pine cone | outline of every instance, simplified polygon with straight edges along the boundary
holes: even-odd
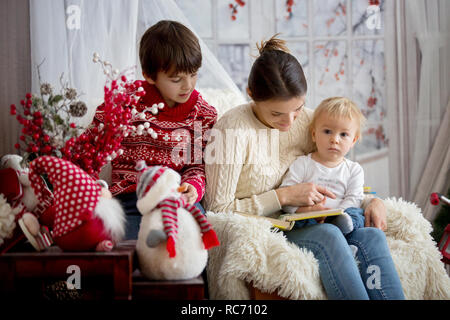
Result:
[[[76,89],[72,88],[68,88],[67,90],[66,88],[65,96],[67,99],[72,100],[76,99],[77,95],[77,93]]]
[[[70,105],[70,114],[74,117],[83,117],[87,112],[87,107],[84,102],[80,101],[78,101]]]
[[[51,95],[53,90],[51,85],[48,83],[43,83],[40,88],[42,96],[43,95]]]

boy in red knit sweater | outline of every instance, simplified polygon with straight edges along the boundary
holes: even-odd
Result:
[[[136,182],[137,174],[135,167],[137,160],[145,160],[148,166],[161,165],[169,167],[180,173],[182,185],[185,189],[184,195],[188,203],[194,204],[204,213],[200,203],[205,191],[205,177],[203,153],[206,142],[205,132],[213,127],[217,119],[217,113],[214,107],[210,106],[195,89],[197,73],[202,61],[201,49],[197,38],[186,26],[174,21],[160,21],[145,32],[140,41],[139,57],[145,81],[143,85],[145,94],[140,100],[130,124],[137,128],[123,139],[121,148],[124,152],[112,161],[112,183],[109,191],[120,200],[127,214],[127,239],[136,239],[141,216],[136,207]],[[100,106],[94,118],[94,123],[98,124],[104,117]]]

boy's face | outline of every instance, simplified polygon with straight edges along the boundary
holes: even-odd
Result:
[[[186,73],[175,73],[159,71],[157,75],[155,80],[145,74],[144,73],[144,77],[148,83],[154,85],[158,89],[165,101],[169,107],[173,107],[179,103],[183,103],[187,102],[189,98],[195,87],[197,80],[197,73],[188,74]]]
[[[358,139],[356,135],[357,133],[358,124],[356,119],[351,120],[351,119],[344,117],[330,117],[326,112],[322,112],[317,119],[313,130],[312,131],[312,138],[317,147],[317,151],[318,159],[329,164],[339,164],[347,153],[348,153]]]

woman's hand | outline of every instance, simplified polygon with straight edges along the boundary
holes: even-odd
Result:
[[[331,208],[326,207],[325,204],[326,198],[324,197],[323,201],[312,206],[299,207],[296,211],[296,213],[301,213],[314,211],[318,211],[330,209]],[[315,219],[318,223],[322,223],[325,221],[326,217],[321,217],[319,218],[315,218]]]
[[[318,211],[330,209],[331,208],[326,207],[325,204],[326,199],[324,196],[324,199],[320,202],[311,206],[307,206],[299,207],[296,211],[296,213],[301,213],[314,211]]]
[[[197,199],[198,196],[197,191],[195,187],[188,183],[183,183],[180,187],[181,190],[183,190],[182,192],[182,196],[185,198],[186,202],[190,204],[194,204]]]
[[[383,202],[377,198],[373,198],[367,206],[364,213],[365,217],[365,227],[370,227],[372,226],[385,231],[387,227],[386,218],[386,209]]]
[[[326,196],[330,198],[335,199],[336,197],[333,193],[322,186],[316,185],[312,183],[300,183],[291,186],[285,187],[280,188],[275,190],[277,194],[281,206],[312,206],[320,203],[324,200]]]

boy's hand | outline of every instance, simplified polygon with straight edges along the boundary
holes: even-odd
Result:
[[[197,191],[195,187],[188,183],[183,183],[180,187],[181,190],[183,190],[182,193],[182,197],[183,195],[187,203],[192,204],[194,204],[197,199],[198,196]]]

